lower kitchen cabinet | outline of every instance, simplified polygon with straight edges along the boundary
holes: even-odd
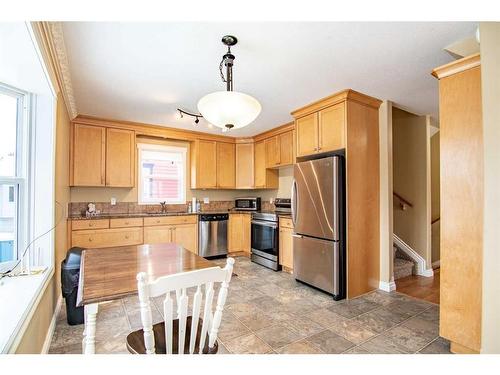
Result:
[[[232,213],[229,215],[228,236],[228,254],[242,252],[249,256],[251,251],[251,214]]]
[[[120,228],[106,229],[84,230],[77,230],[72,232],[71,241],[73,247],[93,248],[134,245],[143,244],[143,232],[142,227],[135,227],[133,228]]]
[[[285,271],[293,271],[293,225],[290,219],[286,218],[280,218],[279,221],[279,263],[284,267],[286,267]]]
[[[173,242],[196,254],[198,253],[198,235],[197,224],[179,224],[177,225],[163,225],[149,226],[144,227],[144,243],[147,244],[163,243],[168,242]]]

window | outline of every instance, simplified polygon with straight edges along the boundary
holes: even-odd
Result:
[[[139,154],[139,164],[138,168],[139,172],[139,203],[143,204],[165,202],[169,204],[184,204],[186,200],[186,158],[187,148],[183,147],[164,146],[149,144],[138,144]]]
[[[27,95],[20,91],[0,84],[0,124],[3,134],[0,138],[0,263],[11,261],[17,261],[21,255],[26,235],[25,223],[21,223],[23,210],[27,194],[25,190],[27,186],[26,179],[27,174],[26,159],[27,148],[26,143],[27,135],[26,126],[27,120],[26,107]]]

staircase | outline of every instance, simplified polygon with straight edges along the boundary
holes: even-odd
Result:
[[[404,253],[395,246],[393,246],[394,264],[394,280],[400,279],[404,277],[410,276],[415,273],[415,263]]]

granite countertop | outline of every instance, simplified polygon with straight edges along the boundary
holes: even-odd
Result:
[[[155,213],[111,213],[99,214],[95,216],[88,217],[83,215],[70,215],[67,219],[74,220],[94,220],[103,219],[126,218],[137,218],[152,217],[175,216],[195,215],[208,214],[227,214],[232,212],[228,211],[217,210],[215,211],[189,212],[177,212]]]

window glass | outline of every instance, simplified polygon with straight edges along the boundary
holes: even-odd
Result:
[[[140,179],[140,203],[156,203],[164,201],[168,203],[185,203],[185,197],[186,183],[185,179],[186,163],[186,149],[181,147],[164,147],[153,145],[140,145],[139,159]]]
[[[16,156],[17,132],[18,98],[0,92],[0,127],[1,131],[0,142],[0,176],[16,176]]]
[[[17,197],[16,187],[12,185],[0,184],[0,262],[15,260],[17,259],[16,240],[17,242],[17,219]]]

